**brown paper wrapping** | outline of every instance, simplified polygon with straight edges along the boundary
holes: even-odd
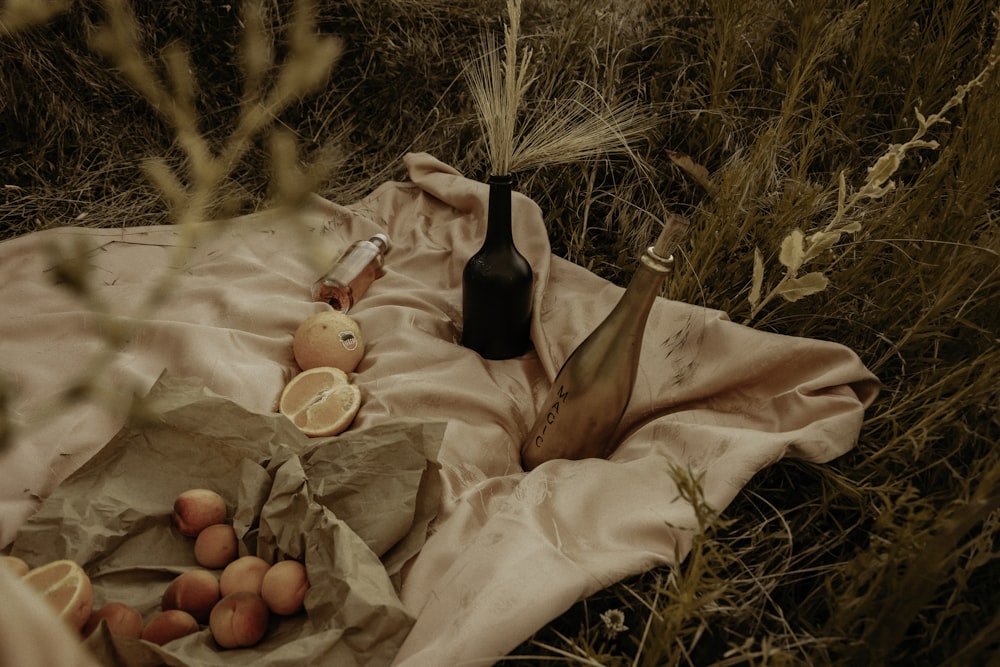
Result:
[[[103,625],[85,644],[103,664],[136,667],[159,665],[346,665],[389,664],[414,622],[396,595],[401,566],[419,551],[439,504],[440,486],[436,456],[445,426],[441,422],[398,420],[329,438],[310,439],[302,435],[282,415],[253,413],[189,380],[163,377],[150,393],[150,406],[160,417],[154,422],[128,423],[107,446],[62,484],[18,534],[11,551],[35,566],[66,557],[83,565],[94,583],[95,607],[115,600],[133,605],[149,620],[159,609],[162,592],[176,575],[194,567],[193,538],[183,537],[170,522],[174,497],[188,488],[210,488],[226,498],[243,555],[255,554],[272,562],[288,557],[304,561],[311,583],[303,614],[273,618],[265,640],[252,648],[223,651],[216,646],[208,629],[159,647],[148,642],[112,637]]]

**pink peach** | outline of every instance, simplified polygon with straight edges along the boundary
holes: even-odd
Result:
[[[186,536],[193,537],[197,536],[199,532],[208,526],[224,522],[227,515],[227,507],[224,498],[216,492],[206,489],[192,489],[179,494],[174,502],[172,518],[181,533]]]
[[[195,541],[194,550],[195,558],[199,565],[207,568],[216,569],[223,568],[236,559],[238,552],[238,540],[235,530],[232,525],[221,523],[208,526],[199,533]]]
[[[112,635],[137,639],[141,637],[143,630],[143,618],[139,611],[132,606],[119,602],[109,602],[93,612],[84,627],[82,632],[85,637],[93,633],[98,627],[101,621],[105,622],[109,631]]]
[[[169,584],[161,598],[161,607],[165,610],[172,610],[177,609],[188,612],[200,623],[206,623],[212,608],[220,599],[220,588],[219,581],[212,572],[202,569],[194,569],[182,573]]]
[[[310,586],[306,570],[303,564],[295,560],[286,560],[275,563],[265,574],[262,581],[261,595],[271,612],[282,615],[293,615],[302,609],[305,596]]]
[[[159,645],[163,645],[169,642],[200,630],[197,620],[187,612],[175,609],[161,612],[152,618],[142,631],[141,639],[146,640]]]
[[[215,641],[224,649],[253,646],[263,638],[267,631],[269,620],[269,613],[266,605],[259,595],[244,591],[230,594],[223,598],[212,611],[209,624],[210,630]]]
[[[264,575],[271,567],[269,563],[261,558],[247,555],[239,558],[225,567],[220,578],[220,593],[223,597],[236,592],[249,592],[260,595]]]

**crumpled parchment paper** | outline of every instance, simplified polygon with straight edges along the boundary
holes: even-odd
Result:
[[[302,614],[273,618],[266,638],[254,647],[226,651],[217,647],[207,628],[161,647],[146,642],[110,636],[103,624],[85,643],[104,665],[150,666],[155,665],[388,665],[414,622],[397,597],[399,570],[423,545],[428,525],[436,514],[441,491],[436,457],[446,424],[439,421],[398,420],[329,438],[306,438],[281,414],[255,414],[189,380],[165,376],[152,388],[146,405],[157,418],[131,421],[98,454],[62,484],[18,534],[11,551],[34,567],[61,558],[72,558],[85,567],[95,587],[95,608],[115,600],[136,606],[147,621],[159,610],[162,593],[175,576],[194,567],[193,538],[183,537],[171,524],[172,501],[187,488],[211,488],[225,497],[240,541],[240,555],[255,554],[271,561],[292,557],[305,563],[311,585]]]

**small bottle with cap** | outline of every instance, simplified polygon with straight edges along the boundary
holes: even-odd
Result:
[[[326,302],[341,312],[347,313],[362,296],[374,281],[384,275],[384,260],[391,248],[391,242],[387,234],[379,233],[366,240],[357,241],[350,246],[321,278],[315,282],[312,288],[312,297],[314,301]]]

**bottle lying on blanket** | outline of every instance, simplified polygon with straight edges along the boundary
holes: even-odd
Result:
[[[391,242],[386,234],[378,233],[367,240],[354,242],[312,287],[312,300],[328,303],[334,308],[346,314],[375,280],[384,274],[384,259],[391,249]]]
[[[642,340],[649,312],[673,264],[673,253],[688,228],[688,220],[673,215],[666,223],[655,244],[647,249],[640,258],[640,264],[620,300],[611,312],[569,356],[556,376],[534,425],[522,447],[522,466],[528,471],[548,460],[607,457],[617,444],[612,439],[631,396],[636,378]]]

